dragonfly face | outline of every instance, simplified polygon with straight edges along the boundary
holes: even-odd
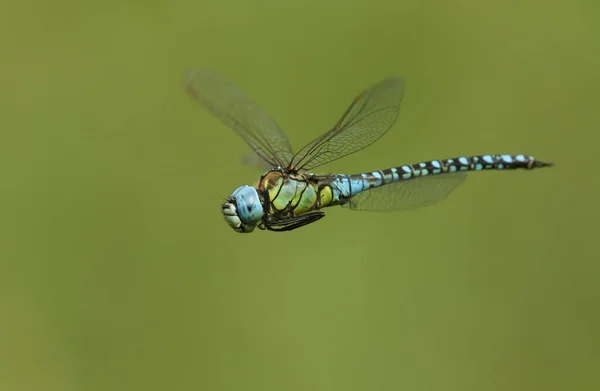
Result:
[[[229,226],[233,228],[236,232],[245,233],[252,232],[261,220],[263,215],[263,207],[261,203],[256,189],[250,186],[242,186],[235,190],[228,200],[222,206],[222,211],[225,220]]]

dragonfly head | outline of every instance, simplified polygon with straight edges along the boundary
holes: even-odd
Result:
[[[232,227],[236,232],[245,233],[252,232],[261,220],[263,215],[263,207],[261,203],[256,189],[250,186],[242,186],[235,190],[228,200],[222,206],[222,211],[224,218],[228,225]]]

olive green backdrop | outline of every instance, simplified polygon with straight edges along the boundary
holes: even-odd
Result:
[[[598,390],[599,351],[598,158],[600,63],[600,7],[596,1],[341,1],[52,1],[30,0],[3,5],[0,28],[0,390],[262,390],[362,390]],[[451,198],[431,208],[397,214],[372,214],[333,209],[318,223],[290,233],[235,234],[223,221],[219,205],[238,185],[255,183],[261,172],[239,164],[247,145],[182,92],[182,76],[191,67],[210,67],[229,77],[273,115],[297,148],[334,125],[356,93],[386,75],[404,75],[407,88],[398,123],[383,139],[366,150],[323,168],[325,172],[357,172],[464,154],[524,153],[557,163],[554,168],[535,171],[475,173]]]

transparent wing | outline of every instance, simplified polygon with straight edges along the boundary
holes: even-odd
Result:
[[[383,80],[369,88],[357,96],[341,118],[333,128],[307,145],[298,152],[292,162],[291,166],[300,169],[310,170],[358,151],[368,146],[379,139],[389,130],[396,120],[403,95],[404,85],[402,78],[395,77]]]
[[[240,160],[241,164],[245,166],[249,167],[265,172],[274,167],[257,155],[251,152],[243,154]]]
[[[353,210],[368,211],[399,211],[418,208],[428,206],[443,200],[467,179],[467,173],[457,173],[445,174],[415,178],[407,181],[399,181],[360,193],[355,196],[347,203],[342,205]]]
[[[203,69],[199,70],[188,71],[185,78],[185,88],[188,94],[203,105],[225,124],[239,134],[252,149],[258,155],[272,167],[276,165],[287,166],[293,157],[293,151],[286,136],[272,118],[235,85],[231,81],[212,71]]]

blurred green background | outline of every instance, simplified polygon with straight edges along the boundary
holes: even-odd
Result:
[[[600,58],[600,5],[594,1],[351,1],[113,1],[97,2],[28,0],[4,4],[0,22],[0,173],[0,390],[412,390],[595,390],[600,388],[600,296],[597,239],[599,230],[598,169]],[[247,145],[183,93],[181,82],[187,69],[207,66],[230,78],[274,116],[296,148],[333,126],[357,92],[383,77],[400,73],[408,86],[398,122],[383,140],[363,151],[323,168],[325,172],[351,173],[464,154],[524,153],[557,163],[554,168],[530,172],[492,172],[475,174],[449,199],[433,207],[399,214],[368,214],[333,208],[319,223],[290,233],[235,234],[223,221],[219,205],[238,185],[253,184],[261,173],[239,163]]]

